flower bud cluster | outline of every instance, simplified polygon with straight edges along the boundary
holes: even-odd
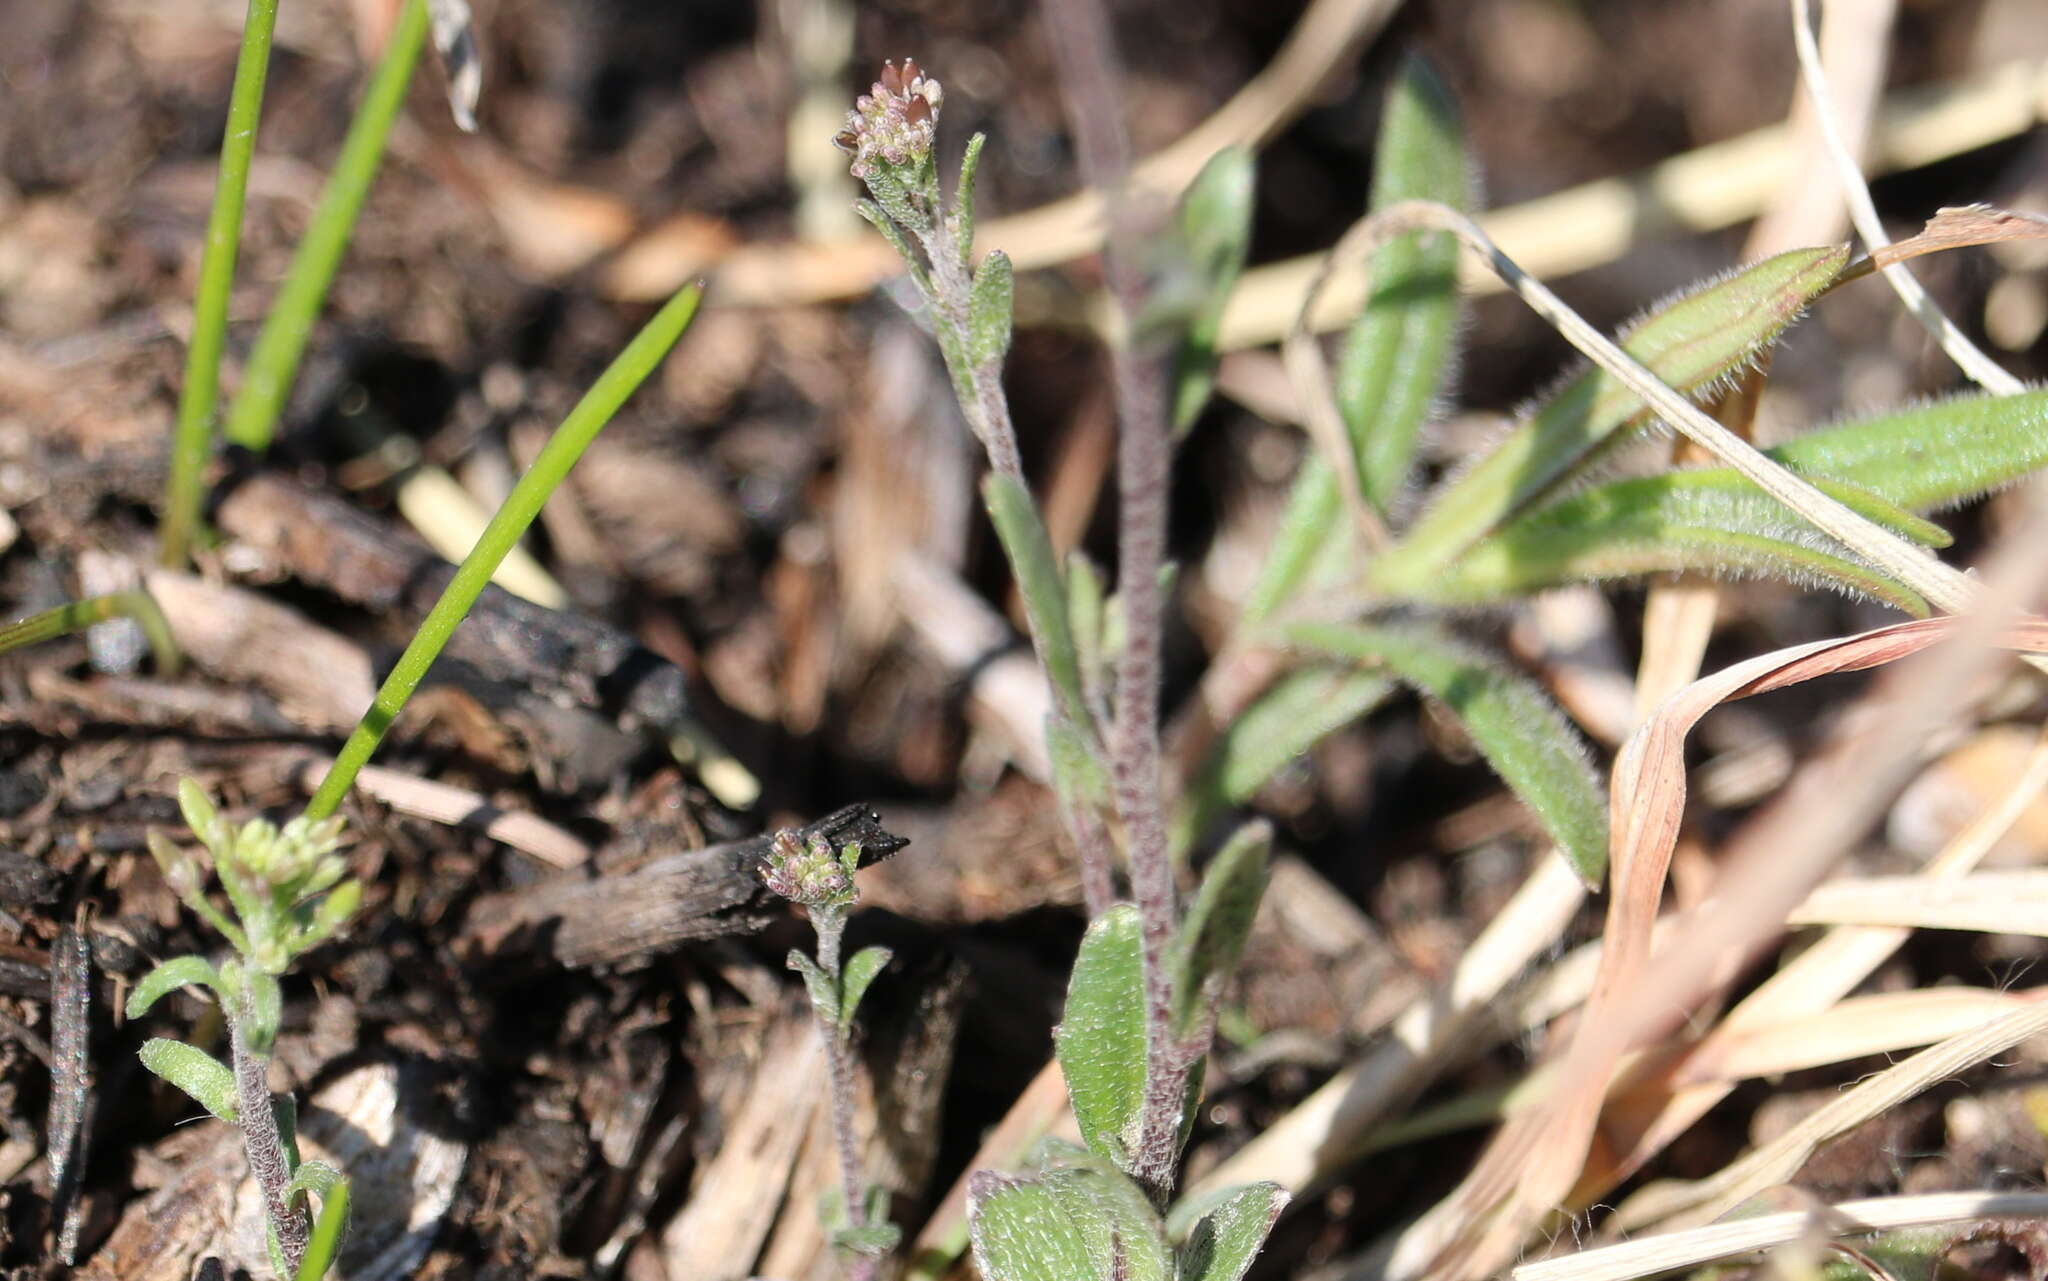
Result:
[[[815,834],[806,839],[792,828],[776,832],[761,867],[762,882],[774,893],[793,902],[811,906],[846,905],[857,897],[852,871],[858,866],[859,846],[850,844],[845,855],[837,854],[828,840]]]
[[[936,123],[944,92],[939,82],[921,72],[913,59],[906,58],[900,69],[888,61],[868,94],[861,95],[847,117],[846,126],[834,139],[835,144],[853,156],[851,172],[854,177],[867,180],[882,165],[893,167],[920,166],[929,160],[936,135]]]

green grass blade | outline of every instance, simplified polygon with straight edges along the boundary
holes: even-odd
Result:
[[[670,351],[690,325],[702,296],[702,284],[693,283],[678,292],[640,331],[560,424],[487,526],[380,687],[370,707],[342,747],[304,812],[310,819],[326,818],[336,810],[363,764],[367,762],[509,550],[520,539],[586,448]]]
[[[250,0],[232,89],[214,199],[201,262],[192,333],[171,456],[159,550],[161,564],[173,569],[184,567],[203,503],[203,474],[211,452],[220,367],[251,159],[267,74],[278,0]]]
[[[1570,381],[1538,407],[1482,461],[1442,488],[1399,545],[1372,565],[1371,582],[1380,592],[1401,598],[1426,589],[1429,581],[1484,536],[1559,484],[1644,413],[1642,402],[1607,372],[1591,368]],[[1656,310],[1630,331],[1621,345],[1671,387],[1694,396],[1704,392],[1775,339],[1840,272],[1848,257],[1847,246],[1789,251],[1699,288]]]
[[[0,653],[74,633],[116,618],[130,618],[139,624],[150,646],[159,675],[174,676],[180,667],[181,656],[162,611],[148,592],[137,589],[111,593],[61,605],[0,628]]]
[[[1501,659],[1441,629],[1414,624],[1380,626],[1346,623],[1298,625],[1288,633],[1301,646],[1383,667],[1448,706],[1495,771],[1536,815],[1573,867],[1592,886],[1604,878],[1608,844],[1607,809],[1603,786],[1583,740],[1546,693],[1533,681],[1509,668]]]
[[[253,349],[242,382],[228,414],[225,433],[231,442],[259,452],[269,447],[306,346],[379,165],[428,33],[426,0],[407,0],[349,129],[331,175]]]
[[[319,1216],[313,1220],[313,1235],[305,1243],[305,1254],[299,1255],[299,1274],[296,1281],[322,1281],[342,1253],[342,1234],[348,1231],[348,1181],[338,1176],[319,1190]],[[301,1170],[320,1162],[307,1162]]]
[[[1371,290],[1339,357],[1335,380],[1336,401],[1350,434],[1364,497],[1384,514],[1406,483],[1421,430],[1453,364],[1456,341],[1458,244],[1448,233],[1416,233],[1391,240],[1374,258]],[[1469,207],[1472,177],[1457,109],[1451,94],[1421,57],[1407,58],[1389,94],[1376,148],[1370,207],[1376,211],[1409,199],[1433,200],[1460,209]]]
[[[1908,510],[1942,510],[2004,486],[2048,463],[2048,390],[2008,396],[1965,394],[1908,409],[1843,423],[1808,434],[1766,451],[1771,457],[1804,474],[1851,483]]]

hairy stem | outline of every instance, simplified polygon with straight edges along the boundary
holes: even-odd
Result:
[[[952,369],[963,411],[988,454],[992,468],[1030,492],[1003,381],[1004,360],[999,355],[967,369]],[[916,232],[931,264],[929,301],[940,314],[938,319],[963,341],[970,330],[970,303],[972,283],[967,262],[968,248],[960,244],[951,220],[936,210],[929,227]],[[1085,904],[1091,919],[1114,904],[1113,852],[1105,825],[1080,802],[1063,798],[1058,809],[1079,864]],[[1031,626],[1031,639],[1041,670],[1050,671],[1043,640]],[[951,361],[952,347],[944,350]],[[1054,716],[1064,715],[1055,707]]]
[[[203,475],[213,444],[213,422],[229,304],[254,141],[266,81],[278,0],[250,0],[231,95],[214,198],[202,257],[193,324],[175,433],[160,538],[160,562],[169,569],[184,567],[203,501]]]
[[[820,1014],[814,1014],[827,1059],[832,1126],[837,1150],[842,1195],[848,1224],[855,1229],[867,1226],[862,1163],[855,1132],[854,1108],[856,1087],[851,1040],[848,1030]],[[813,926],[818,939],[817,962],[831,980],[835,989],[842,989],[842,943],[848,912],[844,905],[819,905],[812,909]],[[853,1256],[847,1270],[849,1281],[870,1281],[877,1273],[878,1260],[864,1254]]]
[[[293,1208],[286,1193],[292,1173],[277,1122],[267,1078],[267,1060],[250,1049],[244,1034],[241,1016],[229,1018],[232,1063],[237,1093],[237,1107],[249,1166],[261,1192],[267,1214],[289,1274],[296,1277],[308,1245],[310,1229],[304,1212]]]
[[[1163,615],[1160,573],[1164,563],[1171,449],[1166,410],[1164,353],[1139,348],[1136,321],[1148,291],[1140,263],[1139,228],[1116,199],[1130,164],[1108,19],[1098,0],[1046,0],[1043,11],[1062,78],[1084,180],[1110,196],[1110,229],[1105,265],[1110,289],[1124,318],[1125,341],[1112,350],[1119,421],[1118,482],[1118,583],[1126,620],[1126,643],[1119,658],[1109,748],[1117,809],[1123,825],[1133,894],[1140,916],[1149,1030],[1145,1099],[1132,1174],[1161,1202],[1170,1193],[1192,1051],[1171,1033],[1171,980],[1165,961],[1176,923],[1175,889],[1163,813],[1158,713]]]

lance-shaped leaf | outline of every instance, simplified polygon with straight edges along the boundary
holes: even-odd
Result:
[[[1544,401],[1482,461],[1440,489],[1401,543],[1373,564],[1370,576],[1377,589],[1396,596],[1410,596],[1490,530],[1505,522],[1572,474],[1624,428],[1645,415],[1643,403],[1610,374],[1597,368],[1582,372]],[[1696,398],[1776,338],[1838,274],[1848,259],[1847,246],[1795,250],[1772,257],[1660,307],[1629,330],[1621,345],[1669,386]]]
[[[839,1001],[839,1025],[842,1030],[851,1029],[859,1003],[874,980],[887,965],[893,954],[889,948],[871,945],[856,953],[844,966]]]
[[[1068,1159],[1073,1163],[1046,1169],[1041,1177],[1087,1240],[1090,1257],[1099,1261],[1094,1276],[1142,1281],[1173,1281],[1173,1263],[1160,1217],[1140,1187],[1113,1164],[1091,1153],[1082,1153]]]
[[[1246,596],[1239,619],[1246,628],[1269,620],[1347,544],[1344,538],[1331,536],[1343,514],[1342,496],[1336,474],[1321,456],[1312,452],[1303,458],[1284,510],[1256,579]]]
[[[1249,246],[1254,205],[1256,162],[1249,149],[1231,146],[1220,151],[1203,167],[1183,197],[1179,213],[1179,233],[1198,294],[1176,357],[1172,425],[1177,435],[1190,429],[1212,393],[1215,358],[1215,341],[1229,295],[1243,269]]]
[[[1196,895],[1176,933],[1168,957],[1168,969],[1173,978],[1173,1016],[1176,1035],[1184,1038],[1206,1033],[1220,989],[1239,963],[1268,879],[1272,828],[1262,820],[1243,825],[1209,864]]]
[[[1035,640],[1061,710],[1075,726],[1085,729],[1092,726],[1081,682],[1079,663],[1066,611],[1066,591],[1040,515],[1028,491],[1014,479],[999,473],[991,473],[983,483],[984,500],[1016,579]]]
[[[994,362],[1000,362],[1009,349],[1012,334],[1014,290],[1013,272],[1009,257],[999,250],[989,253],[975,273],[970,288],[967,354],[977,372]]]
[[[1240,1281],[1263,1246],[1269,1231],[1290,1198],[1276,1183],[1259,1183],[1227,1189],[1198,1202],[1182,1201],[1168,1216],[1169,1233],[1180,1243],[1176,1251],[1177,1275],[1184,1281]]]
[[[822,1021],[838,1026],[840,1019],[840,998],[838,989],[831,976],[813,959],[799,950],[792,949],[785,960],[788,968],[799,972],[803,978],[816,1016]]]
[[[2029,391],[2014,395],[1965,394],[1908,409],[1842,423],[1797,438],[1766,451],[1771,457],[1810,477],[1823,477],[1859,486],[1907,510],[1942,510],[2011,483],[2048,463],[2048,391]]]
[[[1494,770],[1532,811],[1581,877],[1597,887],[1604,875],[1608,841],[1607,805],[1586,745],[1551,699],[1533,681],[1507,667],[1499,658],[1438,628],[1415,624],[1386,625],[1344,624],[1300,624],[1288,635],[1304,647],[1384,666],[1402,680],[1440,700],[1452,711]]]
[[[184,956],[169,959],[157,965],[131,991],[126,1006],[126,1016],[131,1019],[141,1018],[159,999],[171,992],[192,985],[203,986],[218,996],[221,989],[220,978],[214,966],[202,957]]]
[[[1148,1050],[1139,919],[1135,909],[1126,903],[1104,913],[1090,925],[1075,960],[1062,1019],[1054,1031],[1056,1050],[1081,1135],[1090,1149],[1124,1167],[1138,1129],[1143,1101]]]
[[[1920,616],[1927,612],[1927,604],[1915,591],[1883,575],[1731,470],[1718,468],[1626,479],[1596,486],[1525,515],[1482,541],[1430,583],[1428,599],[1441,604],[1481,604],[1565,583],[1633,577],[1655,572],[1759,573],[1866,595]],[[1930,547],[1948,544],[1947,532],[1858,487],[1814,477],[1817,486],[1860,513]]]
[[[1314,664],[1283,675],[1222,730],[1183,796],[1173,824],[1172,843],[1175,850],[1185,850],[1225,807],[1245,803],[1290,762],[1308,752],[1326,736],[1357,719],[1384,700],[1394,683],[1383,675],[1347,665]]]
[[[1350,435],[1363,496],[1384,513],[1405,484],[1422,427],[1451,370],[1456,343],[1458,244],[1448,233],[1412,233],[1390,240],[1373,258],[1371,291],[1346,340],[1336,370],[1335,398]],[[1462,209],[1469,205],[1473,181],[1455,101],[1423,58],[1406,58],[1389,92],[1376,147],[1370,203],[1375,212],[1410,199],[1431,200]]]
[[[234,1079],[229,1069],[204,1051],[186,1044],[162,1038],[151,1038],[140,1048],[139,1057],[148,1070],[180,1089],[216,1117],[231,1123],[237,1121],[238,1112]]]
[[[968,1214],[972,1251],[978,1271],[988,1281],[1084,1281],[1108,1275],[1100,1269],[1101,1261],[1091,1256],[1089,1235],[1073,1219],[1067,1202],[1039,1178],[1010,1178],[990,1171],[978,1171],[969,1177]]]
[[[1101,573],[1085,554],[1074,552],[1068,556],[1066,575],[1068,594],[1068,623],[1075,647],[1083,690],[1093,710],[1105,710],[1108,675],[1107,656],[1104,647],[1104,631],[1106,623],[1107,594]]]
[[[964,265],[970,265],[975,231],[975,205],[978,170],[986,142],[986,134],[976,133],[969,140],[963,153],[955,189],[952,215],[954,237]]]

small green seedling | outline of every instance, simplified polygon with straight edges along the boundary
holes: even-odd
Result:
[[[825,1196],[820,1214],[835,1248],[841,1254],[849,1281],[868,1281],[879,1274],[880,1264],[900,1242],[901,1230],[888,1220],[888,1189],[865,1183],[854,1125],[854,1026],[859,1003],[893,954],[886,947],[866,947],[842,964],[842,940],[848,916],[859,895],[854,880],[863,853],[860,843],[850,842],[836,852],[825,835],[786,829],[777,832],[761,867],[762,880],[771,891],[807,909],[818,940],[816,959],[793,949],[788,955],[788,967],[803,976],[827,1059],[833,1124],[842,1185]]]
[[[317,1281],[335,1256],[347,1213],[347,1180],[329,1165],[298,1158],[292,1100],[272,1097],[266,1070],[280,1026],[280,978],[300,955],[337,935],[360,904],[362,889],[340,854],[342,820],[298,817],[280,827],[262,818],[231,825],[195,783],[181,779],[178,798],[186,822],[205,854],[184,851],[155,829],[149,832],[149,846],[173,892],[230,943],[232,954],[216,962],[194,954],[165,959],[136,986],[127,1003],[128,1018],[140,1018],[165,995],[185,987],[200,987],[219,1003],[229,1032],[229,1065],[196,1046],[163,1038],[150,1039],[140,1051],[144,1065],[217,1116],[242,1130],[249,1166],[263,1194],[273,1265],[279,1278]],[[207,893],[208,870],[217,877],[231,909],[224,912]],[[322,1203],[318,1232],[308,1223],[308,1197]]]

